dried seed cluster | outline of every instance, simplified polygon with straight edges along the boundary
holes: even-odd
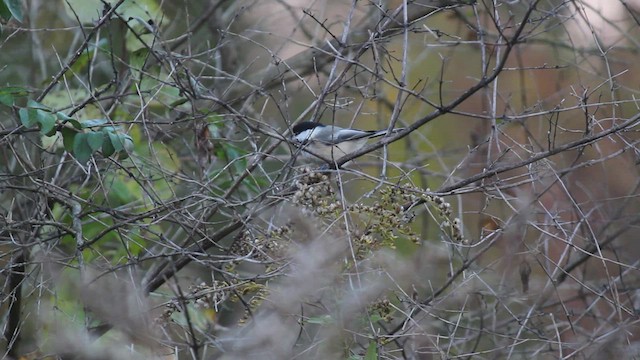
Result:
[[[163,312],[155,321],[158,325],[165,326],[171,321],[171,316],[176,312],[181,312],[187,304],[193,304],[197,309],[218,311],[220,305],[227,300],[233,303],[239,302],[241,296],[248,307],[239,323],[243,324],[247,322],[251,315],[262,303],[269,293],[265,285],[252,282],[248,282],[229,284],[227,282],[215,280],[213,285],[209,285],[204,282],[190,287],[189,293],[184,295],[184,299],[174,298],[167,303]],[[244,299],[244,296],[250,296],[249,300]]]
[[[412,230],[410,224],[414,217],[412,213],[404,210],[403,204],[413,202],[417,200],[416,195],[399,187],[387,187],[379,190],[377,200],[373,205],[366,205],[357,203],[350,205],[348,209],[355,214],[358,214],[360,219],[364,222],[365,231],[359,238],[359,254],[363,255],[382,246],[391,247],[395,247],[395,240],[401,235],[407,238],[414,243],[419,245],[421,241],[420,237]]]
[[[393,320],[392,313],[394,309],[389,300],[385,298],[377,301],[369,306],[369,313],[377,313],[381,317],[383,321],[390,322]]]
[[[258,261],[265,262],[274,261],[284,256],[287,244],[289,243],[288,236],[291,232],[291,228],[288,224],[274,229],[265,234],[256,234],[248,229],[242,231],[230,247],[231,254],[241,258],[250,258]]]
[[[163,313],[155,320],[157,324],[164,326],[170,321],[172,315],[176,312],[181,312],[185,305],[192,303],[198,309],[213,309],[217,311],[219,305],[229,297],[229,284],[223,281],[216,281],[211,286],[203,282],[198,285],[192,285],[183,299],[174,298],[166,304]]]
[[[462,233],[462,226],[460,218],[453,218],[451,207],[451,204],[445,201],[442,197],[435,195],[428,195],[431,189],[427,189],[425,194],[422,197],[423,200],[428,203],[434,204],[439,213],[440,217],[444,218],[441,224],[441,228],[448,230],[451,237],[454,241],[459,242],[463,242],[464,240]]]
[[[294,183],[294,192],[290,199],[303,213],[316,220],[312,223],[327,237],[333,232],[343,232],[338,236],[344,236],[345,227],[340,225],[346,221],[350,223],[348,228],[356,249],[356,259],[362,259],[381,247],[394,248],[409,241],[419,246],[423,241],[413,230],[411,224],[414,219],[414,211],[419,204],[424,204],[432,209],[441,229],[447,233],[454,241],[463,241],[461,219],[453,217],[452,206],[442,197],[409,184],[401,186],[382,186],[373,193],[373,204],[357,203],[345,206],[337,197],[331,185],[331,179],[325,174],[305,168]],[[231,273],[239,262],[248,259],[267,265],[266,270],[273,266],[282,266],[287,259],[287,250],[291,244],[293,232],[298,232],[292,223],[265,231],[255,226],[246,228],[240,232],[229,250],[235,258],[226,269]],[[215,294],[195,299],[196,306],[205,307],[209,304],[226,300],[232,303],[240,301],[247,306],[240,323],[245,323],[251,315],[262,303],[268,294],[266,285],[255,282],[231,283],[234,291],[226,293],[223,297]],[[371,305],[370,310],[385,319],[390,319],[394,307],[386,300],[381,300]],[[167,306],[169,314],[177,309],[178,302],[173,302]]]
[[[253,282],[248,282],[238,286],[236,292],[232,295],[230,299],[232,302],[236,302],[240,300],[239,296],[248,295],[246,294],[253,293],[253,294],[249,300],[244,302],[248,305],[242,317],[239,321],[239,324],[244,324],[251,318],[251,314],[254,313],[267,297],[269,294],[268,288],[264,285]]]
[[[335,199],[335,195],[330,183],[329,177],[325,174],[305,168],[299,178],[294,184],[296,190],[291,200],[295,204],[299,205],[316,215],[323,216],[334,214],[341,208],[339,203]]]

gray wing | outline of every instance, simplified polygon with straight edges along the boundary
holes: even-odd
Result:
[[[328,145],[332,145],[347,141],[351,141],[366,138],[372,138],[382,136],[386,134],[388,130],[373,131],[369,131],[354,129],[346,129],[329,125],[321,128],[316,128],[312,130],[314,134],[308,138],[312,139],[312,140],[321,142]],[[392,133],[402,130],[403,129],[394,129]],[[324,140],[317,140],[322,139]]]
[[[355,129],[343,129],[337,128],[340,130],[333,139],[333,143],[338,143],[351,140],[354,140],[376,136],[377,131],[366,131]],[[332,132],[335,129],[328,130]],[[335,128],[332,125],[331,128]]]

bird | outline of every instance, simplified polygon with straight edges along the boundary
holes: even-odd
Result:
[[[365,146],[368,140],[386,135],[388,129],[380,130],[373,130],[369,131],[351,128],[343,128],[333,125],[325,125],[318,122],[304,121],[293,126],[291,140],[294,144],[303,150],[306,158],[311,158],[324,161],[333,161],[353,152],[357,151]],[[401,127],[391,130],[390,135],[403,130]]]

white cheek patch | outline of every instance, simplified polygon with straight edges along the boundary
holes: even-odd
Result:
[[[304,144],[308,142],[311,138],[312,137],[313,129],[307,129],[296,135],[294,138],[297,142]]]

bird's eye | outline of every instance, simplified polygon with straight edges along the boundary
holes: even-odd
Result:
[[[290,138],[291,142],[298,144],[305,144],[307,141],[307,139],[302,139],[298,136],[294,136]]]

